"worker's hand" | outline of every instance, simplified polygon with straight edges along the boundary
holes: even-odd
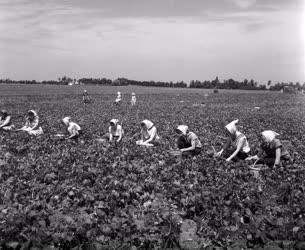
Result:
[[[257,155],[248,157],[245,159],[246,161],[251,160],[258,160],[259,159]]]
[[[217,157],[220,157],[222,153],[222,151],[220,151],[214,154],[216,155],[213,156]]]
[[[226,162],[230,162],[231,160],[231,158],[227,158],[226,161]]]

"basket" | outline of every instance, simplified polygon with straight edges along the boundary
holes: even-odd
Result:
[[[212,145],[210,150],[209,150],[206,152],[209,157],[215,157],[216,153],[217,153],[214,146]]]
[[[256,163],[260,160],[261,160],[265,161],[262,159],[258,159],[249,167],[250,169],[255,171],[264,170],[268,168],[266,164],[267,163],[262,164],[258,164]]]
[[[96,141],[102,143],[106,142],[106,139],[101,138],[97,138],[99,139],[96,139]]]
[[[61,138],[62,138],[66,135],[62,134],[55,134],[54,137]]]
[[[143,141],[141,140],[137,141],[136,140],[136,145],[142,146],[146,146],[153,147],[154,145],[150,143],[143,143]]]

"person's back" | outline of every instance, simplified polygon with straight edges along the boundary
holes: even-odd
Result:
[[[276,149],[279,148],[281,149],[281,157],[289,157],[289,153],[286,148],[279,139],[275,138],[269,143],[263,142],[261,145],[261,147],[266,155],[266,157],[273,158],[275,158],[276,154]]]
[[[68,128],[67,129],[70,134],[74,133],[72,132],[75,131],[79,131],[77,132],[81,131],[81,127],[76,123],[71,121],[69,124]]]
[[[247,153],[251,152],[250,151],[250,147],[246,137],[244,134],[238,131],[236,131],[236,135],[235,140],[231,140],[231,142],[234,148],[238,148],[237,147],[240,142],[242,142],[242,152]]]
[[[109,126],[109,133],[110,133],[114,136],[119,136],[121,132],[122,133],[123,133],[122,126],[118,124],[117,124],[115,129],[113,126]]]
[[[151,139],[155,139],[157,136],[157,130],[155,126],[150,127],[152,128],[146,129],[147,128],[143,129],[142,127],[141,131],[142,135],[143,133],[144,139],[148,139],[149,138],[153,135],[153,138]]]
[[[188,132],[187,135],[187,143],[190,147],[192,144],[192,140],[195,144],[196,149],[197,148],[201,148],[202,146],[202,145],[198,137],[195,133],[191,132]]]

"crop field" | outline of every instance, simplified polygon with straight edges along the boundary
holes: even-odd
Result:
[[[0,132],[0,245],[4,249],[225,249],[305,249],[305,137],[304,133],[305,115],[305,96],[263,91],[221,91],[214,95],[212,90],[126,87],[13,85],[0,85],[0,109],[6,109],[11,113],[13,122],[17,128],[23,126],[25,113],[31,109],[37,110],[45,134],[37,137],[18,132]],[[290,141],[289,151],[294,153],[295,163],[284,168],[263,170],[254,172],[249,169],[253,162],[226,163],[224,159],[216,159],[211,156],[212,145],[219,151],[224,141],[224,125],[235,119],[239,119],[239,129],[247,136],[253,156],[259,145],[258,135],[264,130],[271,129],[279,133],[281,140]],[[176,136],[174,130],[179,124],[185,124],[199,136],[204,148],[203,153],[195,158],[182,160],[169,154],[175,144]],[[140,123],[144,118],[154,122],[162,139],[162,144],[157,147],[146,148],[136,145],[135,141],[139,139]],[[95,140],[108,132],[109,121],[113,118],[119,118],[125,131],[123,145],[115,146]],[[66,132],[61,119],[68,115],[83,128],[84,133],[78,142],[58,139],[53,135]],[[81,93],[85,87],[93,100],[91,104],[83,105]],[[113,102],[119,89],[123,94],[122,106],[114,106]],[[130,106],[131,91],[137,93],[137,104],[134,108]]]

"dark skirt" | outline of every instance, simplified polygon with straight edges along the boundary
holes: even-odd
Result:
[[[235,162],[241,160],[245,160],[248,156],[249,158],[249,153],[244,153],[246,152],[239,151],[238,154],[231,160]],[[225,158],[228,158],[229,157],[234,153],[235,149],[229,149],[231,150],[227,150],[227,151],[224,155]]]
[[[265,157],[260,159],[255,163],[258,164],[265,164],[270,167],[273,167],[275,162],[275,158],[273,157]],[[281,156],[280,161],[280,166],[281,164],[281,163],[288,164],[293,162],[293,161],[290,156]]]
[[[178,149],[182,149],[186,148],[191,147],[191,144],[186,142],[186,141],[183,137],[179,137],[177,141],[177,145]],[[196,147],[194,150],[188,151],[182,153],[182,156],[193,156],[198,155],[202,152],[202,148]]]

